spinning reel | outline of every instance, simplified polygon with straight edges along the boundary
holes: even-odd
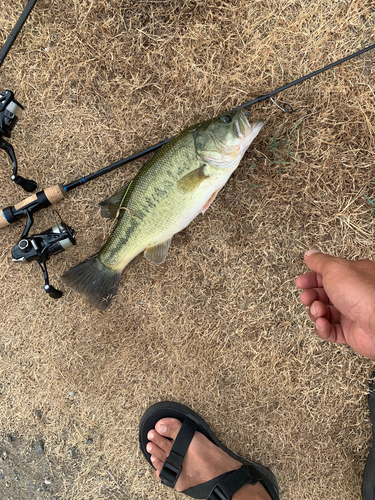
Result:
[[[13,173],[11,178],[14,182],[22,187],[25,191],[30,192],[34,191],[37,186],[35,181],[29,180],[17,175],[18,165],[13,147],[2,137],[10,138],[13,130],[24,108],[15,98],[14,93],[8,90],[6,90],[0,93],[0,149],[2,149],[7,153],[13,164]],[[12,31],[0,51],[0,68],[18,35],[22,27],[32,10],[37,0],[30,0],[21,15]]]
[[[24,178],[18,175],[17,174],[18,165],[13,146],[2,137],[10,138],[13,130],[24,108],[14,97],[14,93],[8,90],[6,90],[0,93],[0,149],[3,149],[7,153],[13,164],[13,173],[11,178],[14,182],[22,187],[26,192],[31,192],[35,190],[37,186],[36,182]]]
[[[44,289],[51,298],[57,299],[62,296],[62,292],[56,289],[49,284],[49,280],[46,262],[51,256],[61,253],[76,244],[75,235],[74,230],[63,222],[57,211],[53,211],[55,225],[41,233],[27,236],[33,223],[32,214],[27,212],[28,221],[19,242],[12,248],[12,260],[15,262],[29,262],[36,261],[43,273],[45,281]],[[60,220],[57,222],[56,214]]]

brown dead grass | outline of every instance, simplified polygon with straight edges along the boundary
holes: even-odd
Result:
[[[359,500],[361,477],[371,437],[366,398],[367,382],[374,365],[348,348],[325,344],[315,337],[293,281],[305,268],[302,255],[309,246],[353,259],[374,257],[374,220],[363,194],[375,198],[374,151],[374,53],[370,53],[283,93],[280,98],[293,104],[296,113],[286,116],[268,101],[251,109],[253,118],[263,117],[267,123],[235,174],[208,212],[175,237],[166,264],[157,268],[139,257],[126,269],[114,304],[105,315],[94,310],[68,289],[60,301],[51,301],[42,290],[42,277],[37,266],[12,264],[9,252],[22,232],[21,222],[1,231],[0,430],[45,439],[47,454],[68,464],[68,451],[74,444],[83,458],[83,467],[76,479],[74,499],[139,499],[173,498],[175,494],[159,485],[138,449],[137,430],[141,415],[151,403],[167,399],[183,402],[202,414],[228,446],[240,454],[271,467],[279,479],[282,500],[300,499]],[[11,88],[26,110],[11,138],[19,159],[20,174],[38,181],[40,187],[69,182],[169,136],[196,121],[211,117],[375,42],[375,13],[372,1],[214,1],[68,0],[64,2],[40,0],[0,71],[0,88]],[[141,160],[74,191],[57,207],[63,218],[76,229],[78,246],[50,261],[51,284],[63,288],[59,278],[64,271],[98,249],[109,235],[111,225],[100,217],[97,203],[112,194],[141,167]],[[21,13],[25,1],[0,1],[0,37],[3,42]],[[0,174],[3,206],[13,204],[24,196],[9,180],[11,168],[3,152]],[[296,158],[290,159],[284,147],[279,158],[268,147],[279,126],[283,138],[301,120],[289,145]],[[53,225],[51,209],[36,215],[34,233]],[[43,410],[43,421],[36,420],[34,410]],[[94,437],[94,445],[86,445],[87,436]],[[73,401],[67,394],[72,390],[78,392]],[[278,159],[291,164],[272,163]]]

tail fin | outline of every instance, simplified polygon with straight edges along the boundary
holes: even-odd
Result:
[[[92,306],[100,310],[106,310],[109,306],[114,295],[115,295],[121,277],[121,273],[117,273],[109,268],[102,264],[98,257],[98,254],[94,254],[93,256],[64,273],[61,280],[68,286],[77,292],[83,294]]]

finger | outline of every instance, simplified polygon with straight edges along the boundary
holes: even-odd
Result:
[[[326,266],[331,262],[335,260],[342,260],[327,254],[324,254],[315,249],[311,249],[304,253],[304,259],[308,267],[313,271],[322,275]]]
[[[300,302],[306,306],[310,306],[313,302],[319,300],[317,301],[323,302],[323,303],[328,305],[330,302],[328,297],[324,289],[322,288],[312,288],[314,289],[310,289],[303,291],[300,295]]]
[[[309,317],[315,322],[320,318],[324,318],[331,323],[339,323],[340,319],[340,312],[333,306],[325,304],[319,301],[314,301],[309,309]]]
[[[315,332],[322,340],[334,343],[343,344],[347,344],[341,325],[338,323],[330,323],[327,319],[323,318],[319,318],[316,323]]]
[[[295,281],[295,283],[298,288],[307,289],[311,288],[322,287],[322,278],[321,274],[319,274],[313,271],[306,273],[297,277]]]

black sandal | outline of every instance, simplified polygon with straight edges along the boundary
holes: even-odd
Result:
[[[164,463],[160,473],[161,484],[174,488],[182,469],[183,460],[195,432],[198,431],[205,435],[208,439],[223,450],[229,455],[243,464],[241,468],[223,474],[209,481],[181,492],[196,499],[219,500],[228,500],[244,485],[260,482],[264,487],[273,500],[279,500],[279,493],[276,478],[269,469],[259,464],[250,462],[238,456],[226,448],[218,439],[205,421],[196,413],[186,406],[173,402],[162,402],[151,406],[144,414],[139,425],[139,441],[142,452],[151,466],[153,465],[146,447],[149,441],[147,435],[150,430],[154,429],[157,422],[163,418],[176,418],[182,422],[182,426],[171,450],[170,454]]]
[[[362,487],[362,496],[363,500],[375,500],[375,371],[372,375],[372,379],[370,382],[369,388],[368,405],[369,403],[370,416],[373,428],[373,440],[371,449],[367,459],[366,464],[364,471]]]

